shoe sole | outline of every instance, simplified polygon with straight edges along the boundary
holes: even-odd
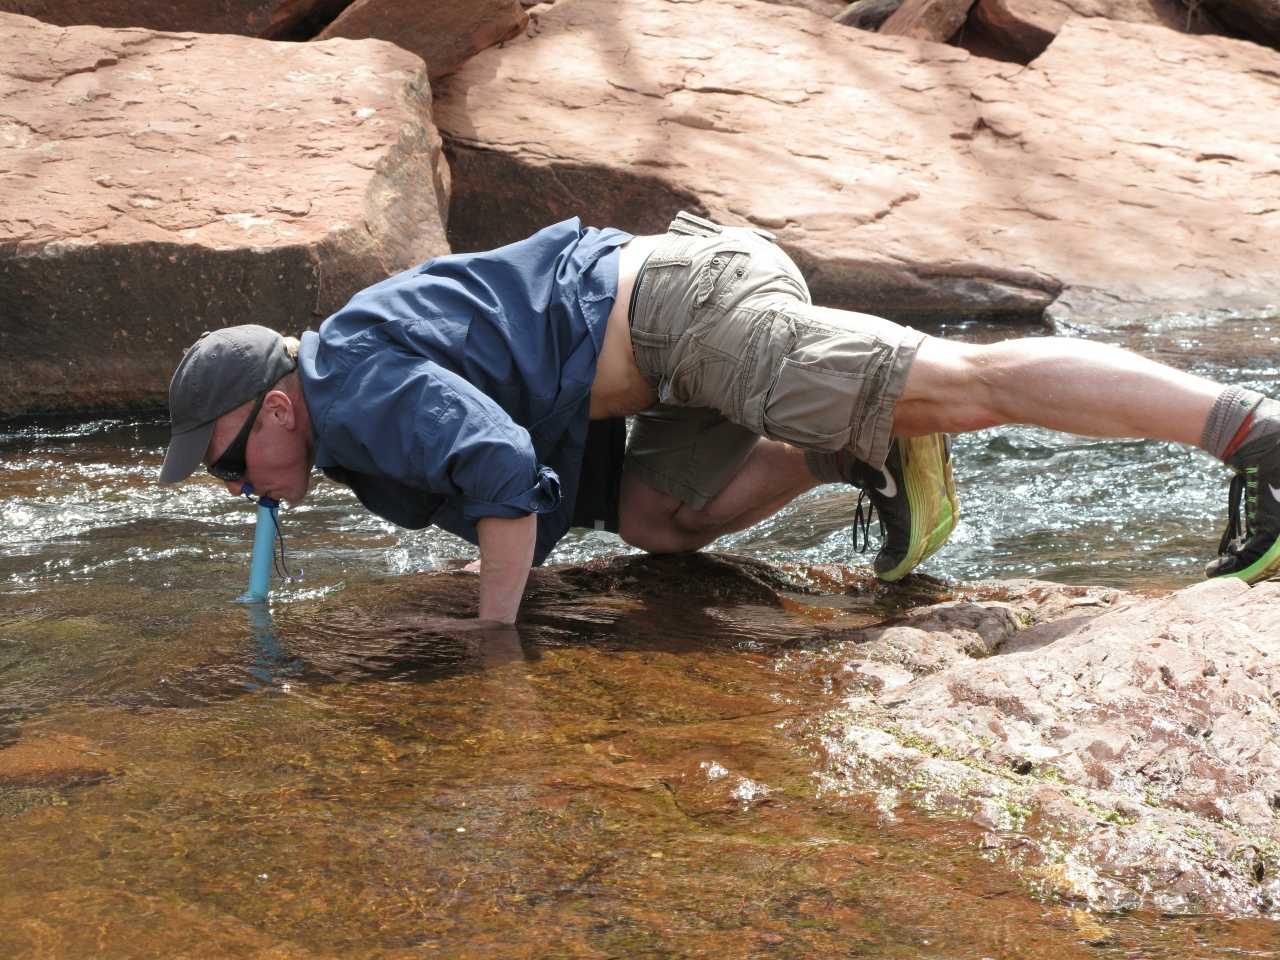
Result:
[[[903,480],[912,509],[910,539],[913,548],[903,560],[890,570],[875,573],[879,579],[889,582],[898,581],[947,542],[959,517],[959,510],[947,440],[942,434],[899,439],[905,462]],[[916,509],[921,504],[926,505],[924,509]]]
[[[1280,536],[1269,549],[1254,563],[1242,570],[1219,575],[1223,578],[1235,578],[1244,580],[1251,585],[1270,578],[1280,570]]]

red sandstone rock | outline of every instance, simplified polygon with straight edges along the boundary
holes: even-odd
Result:
[[[1237,580],[1214,580],[1156,599],[1074,588],[1008,588],[1010,601],[951,602],[920,609],[896,624],[857,631],[830,655],[842,664],[836,675],[848,694],[844,728],[823,738],[832,762],[832,782],[897,791],[900,800],[969,817],[989,832],[991,850],[1009,849],[1051,894],[1112,909],[1144,905],[1172,911],[1264,912],[1280,889],[1274,853],[1280,843],[1280,748],[1275,732],[1280,722],[1280,581],[1251,588]]]
[[[91,25],[106,27],[139,27],[167,31],[238,34],[268,39],[305,39],[340,13],[350,0],[155,0],[0,0],[0,12],[24,15],[60,26]]]
[[[530,36],[479,56],[436,86],[436,117],[449,146],[454,177],[453,242],[466,250],[499,245],[568,215],[641,232],[658,232],[681,206],[727,223],[752,223],[772,231],[803,268],[817,302],[898,317],[1038,316],[1052,303],[1055,315],[1108,317],[1266,305],[1280,299],[1280,116],[1275,109],[1280,53],[1224,38],[1183,36],[1157,27],[1093,19],[1069,21],[1046,53],[1027,69],[979,59],[952,47],[853,30],[798,10],[744,0],[561,0],[540,10]]]
[[[921,40],[944,42],[954,35],[965,21],[973,0],[906,0],[879,28],[881,33],[905,36]]]
[[[1181,32],[1200,34],[1223,32],[1198,9],[1194,13],[1178,0],[977,0],[971,10],[959,44],[979,55],[1026,63],[1042,53],[1067,20],[1077,17],[1098,17],[1126,22],[1156,24]]]
[[[377,41],[285,44],[234,37],[54,26],[0,13],[0,415],[42,408],[122,406],[164,401],[169,378],[183,350],[204,330],[253,320],[292,333],[315,323],[365,285],[447,249],[441,221],[447,205],[447,174],[431,119],[429,87],[419,58]]]
[[[373,38],[390,41],[422,57],[427,64],[432,80],[452,71],[480,51],[518,36],[528,24],[528,17],[518,0],[471,0],[463,4],[451,0],[357,0],[317,36],[317,41],[340,37],[355,39]]]

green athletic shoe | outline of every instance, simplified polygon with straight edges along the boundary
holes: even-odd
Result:
[[[1280,435],[1270,435],[1239,448],[1226,462],[1237,472],[1230,486],[1228,525],[1219,545],[1219,556],[1205,569],[1208,577],[1230,576],[1242,579],[1251,584],[1267,579],[1280,571]]]
[[[891,582],[899,580],[947,542],[960,514],[951,464],[950,438],[943,433],[923,437],[895,439],[891,444],[885,468],[875,471],[865,462],[849,459],[845,478],[860,489],[853,534],[856,549],[861,531],[863,551],[866,547],[872,510],[863,511],[863,496],[867,497],[880,522],[884,542],[873,563],[873,570],[880,579]]]

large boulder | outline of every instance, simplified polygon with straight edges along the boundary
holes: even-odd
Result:
[[[819,302],[903,318],[1038,317],[1052,304],[1056,314],[1109,316],[1264,305],[1280,291],[1280,205],[1274,202],[1280,121],[1274,106],[1278,53],[1226,38],[1185,36],[1144,25],[1073,19],[1030,69],[976,58],[957,48],[849,29],[801,10],[739,0],[564,0],[539,10],[529,37],[480,55],[436,87],[436,116],[450,152],[455,188],[451,235],[456,247],[474,249],[505,243],[569,214],[642,232],[660,231],[681,206],[727,223],[753,224],[772,231],[801,265]]]
[[[1280,892],[1276,853],[1280,848],[1280,613],[1280,582],[1251,587],[1227,578],[1155,598],[1078,588],[1028,589],[1009,584],[1009,600],[959,600],[922,608],[895,623],[854,631],[828,651],[846,695],[842,721],[821,720],[832,788],[878,792],[883,798],[970,819],[988,832],[983,845],[1017,865],[1045,894],[1109,909],[1146,907],[1183,912],[1266,913]]]
[[[0,416],[34,409],[121,406],[164,401],[170,376],[183,350],[205,329],[252,321],[295,332],[342,305],[357,289],[447,249],[443,226],[448,187],[422,61],[380,41],[282,44],[236,37],[51,26],[27,18],[0,14],[0,356]]]
[[[108,27],[143,27],[156,30],[238,34],[268,39],[306,39],[339,14],[351,0],[169,0],[165,2],[139,2],[135,0],[0,0],[0,12],[24,15],[60,26],[89,25]]]
[[[374,38],[390,41],[423,57],[433,80],[453,70],[482,50],[518,36],[528,24],[528,16],[518,0],[473,0],[462,4],[449,0],[357,0],[317,36],[318,41],[341,37],[353,39]]]
[[[1190,9],[1179,0],[978,0],[973,5],[959,41],[962,46],[979,55],[1023,63],[1028,63],[1043,52],[1068,20],[1078,17],[1099,17],[1126,22],[1157,24],[1176,31],[1199,34],[1225,32],[1206,14],[1202,4]]]

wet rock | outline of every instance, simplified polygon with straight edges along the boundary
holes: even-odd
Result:
[[[1147,905],[1169,910],[1264,912],[1280,890],[1280,827],[1273,801],[1280,789],[1280,749],[1274,735],[1280,712],[1273,689],[1280,672],[1280,582],[1251,588],[1238,581],[1218,580],[1152,599],[1113,593],[1063,592],[1072,606],[1050,605],[1030,593],[1003,603],[950,601],[915,613],[891,628],[866,628],[849,637],[846,714],[839,731],[826,737],[833,783],[882,791],[887,800],[968,817],[1005,839],[999,847],[1052,894],[1114,909]],[[988,654],[975,659],[966,641],[989,608],[991,624],[1026,624],[1022,629],[989,630]],[[893,685],[883,683],[886,667],[896,675]]]
[[[480,51],[518,36],[528,24],[528,17],[518,0],[477,0],[461,4],[447,0],[356,0],[315,38],[321,40],[342,37],[352,39],[374,38],[389,41],[420,56],[426,63],[432,80],[452,71]]]
[[[431,117],[429,89],[420,59],[377,41],[297,45],[235,37],[55,26],[0,13],[0,210],[0,416],[38,409],[133,406],[164,401],[170,376],[183,351],[203,330],[252,321],[293,333],[335,310],[358,289],[447,249],[442,222],[447,207],[448,177]]]
[[[267,39],[291,40],[305,39],[338,14],[352,0],[221,0],[213,4],[205,0],[170,0],[166,2],[139,3],[134,0],[0,0],[0,12],[29,16],[59,26],[91,25],[105,27],[141,27],[163,31],[239,34]]]
[[[818,302],[902,318],[1040,317],[1051,304],[1057,317],[1147,316],[1164,310],[1263,307],[1280,287],[1280,243],[1272,174],[1280,139],[1273,101],[1280,54],[1245,43],[1095,19],[1069,21],[1047,52],[1027,70],[973,57],[956,48],[849,29],[794,8],[719,0],[672,4],[636,0],[562,0],[538,11],[530,35],[478,56],[437,87],[437,118],[448,143],[455,181],[453,242],[461,249],[481,249],[513,240],[567,215],[647,233],[661,231],[678,208],[771,231],[800,264]]]
[[[978,55],[1026,64],[1041,54],[1068,20],[1079,17],[1097,17],[1125,22],[1155,24],[1176,31],[1195,34],[1224,32],[1220,25],[1206,14],[1202,4],[1190,9],[1177,0],[1027,0],[978,0],[973,5],[958,44]]]
[[[974,0],[906,0],[880,27],[881,33],[905,36],[920,40],[945,42],[958,30],[965,21]]]

